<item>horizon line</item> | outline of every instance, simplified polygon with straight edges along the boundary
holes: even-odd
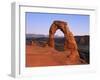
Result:
[[[89,36],[89,34],[78,34],[76,35],[72,35],[75,36]],[[48,36],[49,34],[34,34],[36,35],[41,35]],[[63,36],[59,35],[55,35],[55,36],[64,37],[64,34]],[[33,34],[35,33],[26,33],[26,35],[29,34]]]

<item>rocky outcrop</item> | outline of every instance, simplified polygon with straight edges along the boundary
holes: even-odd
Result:
[[[55,32],[59,29],[64,33],[65,42],[64,43],[64,50],[66,51],[70,51],[70,54],[68,60],[69,58],[68,63],[73,64],[74,64],[78,63],[80,59],[79,54],[77,49],[77,45],[74,37],[71,31],[69,30],[68,23],[67,23],[63,21],[54,21],[50,28],[49,33],[49,43],[48,43],[50,47],[55,48],[54,41],[54,36]],[[66,52],[66,54],[67,54],[67,53]]]
[[[89,45],[89,35],[85,35],[83,36],[75,36],[75,37],[77,44],[82,45]]]
[[[55,32],[59,29],[64,33],[65,40],[64,44],[64,48],[65,50],[70,49],[76,49],[77,51],[77,45],[73,35],[72,32],[71,33],[66,22],[62,21],[54,21],[50,28],[49,33],[49,46],[53,48],[55,47],[54,44],[54,36]]]
[[[80,38],[79,44],[84,45],[88,45],[89,43],[89,36],[84,36]]]

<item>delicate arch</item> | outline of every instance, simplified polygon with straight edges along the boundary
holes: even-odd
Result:
[[[66,22],[62,21],[54,21],[49,30],[49,45],[50,47],[55,48],[54,41],[54,35],[56,31],[56,30],[60,29],[64,34],[65,41],[64,44],[64,50],[71,49],[77,49],[77,45],[73,35],[72,32],[71,33],[68,27]]]

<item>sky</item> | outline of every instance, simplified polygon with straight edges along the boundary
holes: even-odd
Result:
[[[57,14],[53,13],[38,13],[30,12],[26,12],[25,18],[26,22],[26,34],[41,34],[48,35],[49,33],[49,29],[54,20],[59,20],[67,22],[69,26],[70,31],[73,32],[74,35],[89,35],[89,17],[90,19],[89,15],[85,15],[73,14],[61,14],[55,13]],[[55,34],[56,35],[61,36],[65,35],[59,30],[57,30]]]

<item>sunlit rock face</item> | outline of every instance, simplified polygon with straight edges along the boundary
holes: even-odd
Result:
[[[64,33],[65,42],[64,43],[64,50],[66,51],[70,51],[70,54],[68,59],[70,60],[66,61],[67,62],[70,64],[73,63],[71,64],[79,62],[80,56],[79,58],[79,54],[77,50],[77,45],[73,35],[71,31],[69,30],[68,23],[63,21],[57,21],[59,20],[55,21],[54,21],[51,26],[49,30],[49,43],[48,43],[50,47],[55,48],[54,37],[55,32],[59,29]],[[66,52],[66,54],[67,54],[67,53]]]

